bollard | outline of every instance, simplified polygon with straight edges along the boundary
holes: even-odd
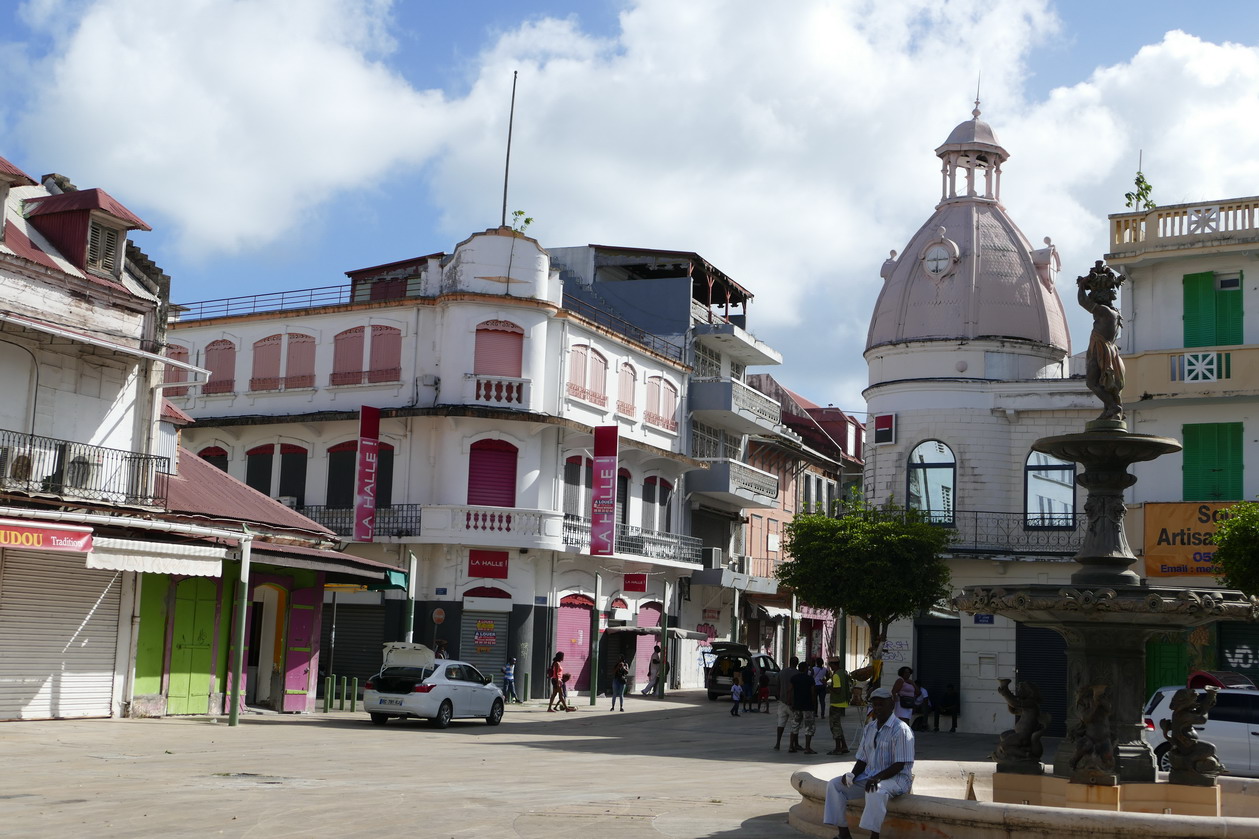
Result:
[[[525,672],[522,676],[522,680],[523,692],[518,695],[522,698],[522,702],[527,701],[530,697],[529,689],[530,683],[530,674]]]
[[[349,677],[343,676],[340,679],[340,692],[338,708],[339,711],[344,711],[345,709],[348,678]]]
[[[358,688],[358,677],[353,677],[351,685],[350,706],[350,710],[352,713],[356,711]]]
[[[324,690],[322,712],[326,714],[330,711],[332,698],[333,680],[333,675],[327,675],[324,680]]]

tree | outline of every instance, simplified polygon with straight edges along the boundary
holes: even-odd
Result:
[[[890,623],[922,613],[949,595],[950,572],[942,553],[952,539],[950,530],[925,520],[918,512],[889,505],[877,508],[858,503],[848,505],[846,513],[836,518],[818,514],[798,515],[787,525],[785,550],[791,558],[779,565],[778,579],[811,606],[860,618],[869,626],[871,635],[871,658],[877,660]]]
[[[1157,205],[1151,200],[1152,194],[1152,186],[1146,179],[1142,171],[1138,170],[1134,180],[1134,191],[1125,193],[1125,205],[1138,211],[1146,211],[1155,209]]]
[[[1218,522],[1215,537],[1215,562],[1221,572],[1219,579],[1223,585],[1240,590],[1247,595],[1259,595],[1259,504],[1246,502],[1227,509],[1228,517]]]

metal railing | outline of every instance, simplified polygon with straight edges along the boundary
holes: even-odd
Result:
[[[781,404],[753,388],[736,379],[732,379],[732,397],[733,407],[736,411],[744,410],[774,426],[781,424]]]
[[[681,346],[660,336],[648,332],[608,312],[590,304],[566,292],[563,297],[563,304],[565,308],[587,319],[605,327],[644,346],[661,355],[679,362],[684,361],[684,352]]]
[[[762,496],[777,498],[779,487],[779,482],[777,477],[734,460],[730,460],[730,479],[732,486],[744,489]]]
[[[0,430],[0,489],[58,496],[70,500],[123,504],[150,507],[165,507],[167,498],[167,484],[158,474],[170,472],[169,458],[4,430]]]
[[[661,532],[618,523],[617,527],[615,549],[616,553],[636,555],[656,559],[662,559],[701,564],[703,541],[696,537]],[[587,548],[590,543],[590,519],[566,513],[564,517],[563,540],[567,547]]]
[[[348,285],[335,286],[276,292],[238,297],[214,299],[177,305],[176,318],[180,322],[274,311],[281,311],[351,303],[352,286]]]
[[[416,504],[402,504],[388,507],[378,507],[375,512],[374,531],[377,536],[400,538],[420,535],[422,505]],[[339,536],[352,536],[354,532],[354,509],[344,507],[331,507],[323,505],[309,505],[296,508],[298,512],[332,531]]]
[[[1051,516],[985,511],[954,511],[952,525],[958,537],[950,547],[951,551],[986,553],[1029,553],[1072,556],[1081,548],[1087,524],[1087,518],[1081,514],[1055,514]]]

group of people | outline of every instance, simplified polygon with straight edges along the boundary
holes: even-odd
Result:
[[[913,679],[912,667],[900,667],[897,673],[898,677],[891,690],[896,701],[895,714],[907,723],[914,731],[927,731],[928,714],[934,712],[934,731],[939,731],[941,714],[950,715],[952,722],[949,732],[956,732],[960,704],[958,692],[952,683],[947,684],[938,700],[932,700],[926,688]]]
[[[569,702],[567,689],[572,675],[563,670],[564,652],[556,653],[547,670],[547,675],[550,685],[549,712],[578,710]],[[624,696],[630,680],[630,666],[625,656],[621,655],[613,668],[612,674],[611,709],[624,711]],[[649,664],[647,682],[641,694],[645,696],[654,693],[663,670],[661,646],[655,645]],[[505,668],[504,680],[507,684],[507,672]],[[515,658],[510,661],[514,667]],[[514,683],[514,671],[512,677]]]
[[[815,659],[812,665],[793,656],[788,667],[779,673],[779,699],[778,722],[774,750],[780,750],[783,732],[790,731],[788,752],[818,753],[812,749],[812,741],[816,731],[816,718],[826,718],[826,710],[830,711],[830,727],[835,746],[828,754],[845,754],[849,751],[843,726],[845,712],[849,702],[850,683],[848,674],[835,661],[828,667],[821,658]]]

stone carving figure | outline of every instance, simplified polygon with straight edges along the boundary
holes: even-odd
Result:
[[[1079,305],[1095,316],[1087,352],[1086,385],[1103,403],[1103,411],[1098,420],[1123,420],[1124,414],[1121,399],[1125,376],[1124,365],[1116,344],[1123,321],[1114,305],[1118,287],[1124,283],[1125,277],[1116,273],[1098,259],[1087,275],[1077,279]]]
[[[1118,782],[1111,725],[1111,696],[1109,685],[1085,685],[1078,690],[1076,698],[1077,722],[1067,734],[1075,747],[1070,763],[1072,769],[1071,782],[1100,785],[1114,785]]]
[[[1043,751],[1041,740],[1052,716],[1048,713],[1040,710],[1041,698],[1038,688],[1032,682],[1020,681],[1014,693],[1009,689],[1010,679],[1000,679],[997,691],[1006,701],[1010,713],[1016,716],[1015,727],[1001,734],[994,755],[998,763],[998,771],[1040,775],[1043,770],[1040,761]]]
[[[1205,694],[1198,694],[1192,689],[1186,687],[1179,690],[1173,695],[1170,704],[1172,715],[1170,720],[1165,719],[1160,722],[1164,737],[1172,744],[1167,758],[1170,765],[1169,782],[1177,784],[1200,786],[1216,786],[1218,775],[1226,769],[1216,757],[1214,744],[1199,740],[1195,726],[1205,726],[1209,712],[1216,702],[1218,688],[1207,686]]]

